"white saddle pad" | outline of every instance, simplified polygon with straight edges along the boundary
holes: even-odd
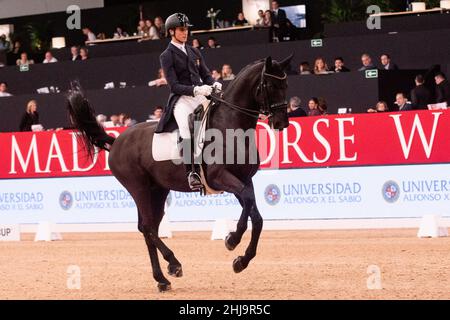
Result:
[[[179,133],[177,129],[176,131],[170,133],[166,133],[154,134],[153,138],[152,147],[152,154],[155,161],[167,161],[171,160],[176,161],[181,161],[180,152],[180,146],[178,142]],[[205,137],[206,126],[204,121],[201,127],[196,136],[194,140],[195,144],[195,157],[198,157],[201,153],[203,149]]]

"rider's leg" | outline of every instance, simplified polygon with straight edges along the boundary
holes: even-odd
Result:
[[[192,160],[193,156],[194,148],[189,127],[189,116],[195,109],[198,105],[198,100],[192,97],[188,97],[182,96],[179,100],[175,106],[174,111],[174,116],[177,122],[179,128],[180,136],[182,139],[182,153],[189,185],[191,189],[195,190],[199,189],[202,185],[199,175],[194,172],[193,168],[193,164]]]

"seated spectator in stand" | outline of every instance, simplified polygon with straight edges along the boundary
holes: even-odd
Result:
[[[264,25],[264,16],[265,18],[264,12],[263,10],[259,10],[258,13],[258,19],[256,21],[256,26],[259,27],[263,27]]]
[[[115,114],[114,114],[110,116],[110,127],[116,127],[120,126],[119,119],[119,115]]]
[[[214,37],[211,37],[208,39],[207,48],[215,49],[213,48],[220,48],[221,46],[217,43],[215,38]]]
[[[0,35],[0,52],[5,51],[9,51],[10,49],[10,43],[7,39],[5,34],[1,34],[3,35]]]
[[[372,60],[369,54],[364,54],[361,56],[362,66],[358,71],[362,71],[371,70],[377,69],[373,63],[372,64]]]
[[[5,82],[0,82],[0,97],[9,97],[13,96],[11,94],[7,92],[8,90],[8,84]]]
[[[157,79],[149,82],[148,86],[156,86],[158,87],[163,86],[168,84],[165,76],[164,71],[161,67],[158,71]]]
[[[314,74],[319,75],[324,74],[328,74],[329,72],[328,66],[323,58],[320,57],[315,60],[314,70]]]
[[[289,112],[288,115],[289,118],[300,117],[306,117],[307,115],[306,111],[301,107],[301,100],[299,97],[295,96],[290,99],[288,107]]]
[[[85,47],[81,47],[79,53],[80,51],[80,56],[82,61],[88,60],[89,58],[89,52],[87,48]]]
[[[301,62],[299,66],[299,75],[309,75],[311,74],[310,67],[309,63],[305,61],[303,62]]]
[[[103,114],[100,114],[96,116],[96,119],[98,123],[104,127],[108,126],[106,124],[107,120],[107,116]]]
[[[384,54],[382,55],[381,55],[380,59],[382,66],[381,70],[398,70],[398,66],[396,64],[392,63],[390,56],[388,54]]]
[[[32,131],[32,126],[34,125],[38,125],[39,123],[39,115],[37,111],[37,104],[35,100],[30,100],[27,105],[25,114],[23,115],[19,126],[19,130],[22,132],[28,131]]]
[[[241,11],[238,15],[237,20],[236,19],[233,23],[233,26],[243,26],[248,25],[248,21],[246,19],[243,13]]]
[[[160,121],[161,118],[163,113],[163,107],[159,106],[157,106],[154,110],[152,114],[149,116],[149,120],[152,121]]]
[[[449,82],[446,77],[444,73],[440,72],[435,75],[436,89],[436,101],[437,103],[441,103],[446,102],[448,107],[449,105],[450,107],[450,87]]]
[[[222,76],[220,72],[218,70],[214,69],[211,71],[211,75],[216,82],[222,82]]]
[[[149,29],[146,24],[145,20],[140,20],[137,27],[137,33],[139,36],[148,37],[149,31]]]
[[[374,109],[371,108],[366,111],[369,113],[387,112],[389,111],[389,110],[386,102],[382,101],[379,101]]]
[[[424,86],[424,77],[421,75],[417,75],[415,78],[415,82],[416,86],[411,92],[411,100],[412,108],[415,110],[424,110],[428,109],[427,105],[431,103],[431,94],[429,90]]]
[[[54,57],[53,56],[51,52],[49,51],[48,50],[45,54],[45,59],[43,61],[44,64],[51,63],[55,63],[59,61]]]
[[[154,19],[154,25],[156,29],[159,39],[163,39],[166,38],[166,31],[163,19],[159,16]]]
[[[76,46],[72,46],[71,49],[71,61],[77,61],[81,60],[81,57],[79,53],[79,48]]]
[[[327,114],[327,102],[324,98],[320,97],[318,100],[319,104],[318,102],[318,110],[323,114],[321,115]]]
[[[319,106],[319,99],[315,97],[314,97],[310,99],[308,103],[309,113],[308,111],[308,116],[318,116],[323,114],[324,113],[320,111]]]
[[[124,127],[131,127],[135,125],[136,125],[137,121],[131,118],[128,114],[122,113],[119,116],[119,126]]]
[[[200,50],[204,49],[204,48],[200,41],[198,40],[200,39],[195,38],[193,39],[192,40],[192,47],[196,48]]]
[[[127,32],[124,31],[122,27],[118,26],[117,28],[116,26],[116,32],[114,34],[113,38],[116,39],[125,38],[129,36]]]
[[[336,73],[343,72],[348,72],[351,70],[346,67],[345,67],[343,58],[341,57],[337,57],[336,59],[335,57],[334,67],[330,70]]]
[[[411,103],[409,103],[405,94],[401,92],[396,94],[396,101],[395,103],[398,107],[400,112],[401,111],[410,111],[412,110],[412,106]]]
[[[139,42],[150,40],[159,40],[160,38],[160,36],[156,28],[151,20],[146,20],[145,22],[146,30],[148,30],[147,33],[144,33],[143,38],[138,41]]]
[[[264,25],[262,26],[267,27],[272,27],[272,14],[270,10],[266,10],[264,14]]]
[[[88,28],[86,27],[82,29],[83,34],[85,35],[87,39],[86,38],[86,42],[89,41],[93,41],[97,40],[97,39],[96,35]]]
[[[233,73],[231,66],[228,64],[224,64],[222,68],[222,77],[223,81],[230,81],[235,79],[235,75]]]
[[[27,53],[23,52],[22,54],[21,52],[20,60],[19,58],[16,62],[17,66],[28,65],[34,64],[34,61],[32,59],[28,59],[28,57]]]

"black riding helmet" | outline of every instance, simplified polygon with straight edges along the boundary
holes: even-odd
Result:
[[[170,16],[166,19],[165,26],[166,30],[169,31],[172,29],[176,29],[178,27],[191,27],[194,25],[190,24],[189,19],[185,14],[181,13],[175,13]]]

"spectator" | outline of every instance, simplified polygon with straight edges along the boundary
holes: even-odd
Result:
[[[411,100],[412,108],[418,110],[423,109],[427,109],[428,104],[432,103],[431,102],[431,94],[429,90],[424,86],[424,77],[421,75],[417,75],[415,78],[415,82],[416,86],[411,92]]]
[[[137,35],[144,37],[145,37],[146,33],[148,36],[148,31],[149,31],[147,26],[146,25],[145,20],[140,20],[137,27]]]
[[[162,18],[158,16],[154,20],[154,25],[156,29],[159,39],[164,39],[166,36],[166,31],[164,23]]]
[[[362,71],[371,70],[377,69],[372,62],[370,55],[366,54],[364,54],[361,56],[362,66],[358,71]]]
[[[387,112],[389,111],[389,110],[386,102],[382,101],[379,101],[376,105],[375,109],[374,109],[371,108],[366,111],[369,113]]]
[[[45,59],[43,61],[44,64],[51,63],[55,63],[59,61],[54,57],[53,56],[51,52],[49,51],[48,50],[45,54]]]
[[[2,34],[0,37],[0,52],[5,51],[9,51],[10,49],[10,43],[7,39],[5,34]]]
[[[97,38],[96,35],[88,28],[86,27],[82,29],[83,34],[85,35],[87,39],[86,42],[90,41],[94,41],[98,39]]]
[[[412,110],[412,106],[411,105],[407,100],[406,96],[404,93],[400,92],[401,93],[397,93],[396,98],[396,102],[394,103],[398,105],[399,111],[408,111]]]
[[[122,27],[118,26],[117,28],[116,26],[116,32],[114,34],[113,38],[117,39],[124,38],[129,36],[127,32],[124,31]]]
[[[22,117],[19,128],[21,132],[30,131],[32,131],[32,126],[35,125],[39,124],[39,115],[37,111],[37,104],[35,100],[30,100],[27,105],[25,114]]]
[[[314,70],[314,74],[319,75],[324,74],[328,74],[329,72],[328,66],[323,58],[320,57],[315,60]]]
[[[278,40],[279,41],[283,41],[285,37],[287,29],[287,16],[285,11],[279,8],[279,6],[278,1],[272,1],[271,4],[272,13],[271,16],[272,26],[274,35]]]
[[[322,114],[326,114],[327,112],[327,101],[323,98],[319,98],[318,101],[318,109]]]
[[[344,63],[344,59],[342,57],[339,57],[335,58],[334,66],[331,71],[332,71],[336,73],[343,72],[347,72],[351,71],[346,67],[345,67]]]
[[[5,82],[0,82],[0,98],[3,97],[8,97],[12,96],[11,94],[7,92],[8,90],[8,84]]]
[[[89,52],[87,48],[85,47],[81,47],[79,53],[80,51],[80,56],[82,61],[88,60],[89,58]]]
[[[159,106],[157,106],[154,110],[152,114],[149,117],[150,120],[153,121],[160,121],[161,118],[163,113],[163,107]]]
[[[306,117],[307,115],[306,111],[300,106],[301,102],[301,100],[299,97],[295,96],[290,99],[288,109],[289,110],[288,116],[289,118],[300,117]]]
[[[137,123],[136,120],[132,119],[131,118],[128,114],[124,113],[121,113],[119,116],[119,126],[124,127],[131,127],[135,125]]]
[[[215,48],[220,48],[221,46],[219,45],[214,37],[210,37],[208,40],[207,45],[208,43],[208,48],[214,49]]]
[[[216,82],[222,82],[222,76],[220,72],[217,71],[219,70],[214,69],[211,71],[211,75]]]
[[[81,60],[81,57],[79,53],[79,48],[76,46],[72,46],[71,49],[71,61],[77,61]]]
[[[148,86],[156,86],[158,87],[163,86],[168,84],[165,76],[164,71],[161,67],[158,71],[157,79],[149,82]]]
[[[264,16],[264,25],[262,26],[267,27],[272,27],[272,12],[270,10],[266,10],[268,11],[265,11]]]
[[[381,55],[380,59],[382,66],[382,70],[398,70],[398,66],[390,61],[392,60],[388,54],[384,54],[382,55]]]
[[[98,123],[104,127],[106,127],[107,117],[107,116],[103,114],[98,114],[100,115],[97,115],[96,119]]]
[[[441,103],[446,102],[448,107],[450,104],[450,86],[448,81],[444,73],[440,72],[435,75],[435,81],[437,86],[436,89],[436,101],[437,103]]]
[[[120,126],[119,117],[119,116],[120,115],[114,114],[110,116],[110,119],[111,127],[116,127]]]
[[[192,47],[196,48],[201,50],[204,49],[204,48],[199,40],[200,39],[195,38],[193,39],[192,40]]]
[[[235,75],[233,73],[231,66],[228,64],[224,64],[222,68],[222,77],[223,81],[230,81],[235,79]]]
[[[34,64],[34,60],[30,59],[28,59],[28,57],[27,53],[23,52],[24,53],[21,53],[20,59],[17,60],[16,63],[19,66],[25,65],[29,65]]]
[[[258,10],[258,19],[256,21],[256,26],[261,27],[265,26],[264,25],[264,21],[265,15],[263,10]]]
[[[102,32],[103,33],[99,33],[96,37],[96,40],[105,40],[107,39],[106,34]]]
[[[302,75],[309,75],[311,74],[310,67],[309,63],[305,61],[303,62],[301,62],[299,66],[299,74]]]
[[[236,19],[233,23],[233,26],[243,26],[248,25],[248,21],[246,19],[243,13],[241,11],[238,15],[237,20]]]
[[[308,103],[309,113],[308,111],[308,116],[318,116],[323,114],[324,113],[320,111],[319,106],[319,99],[315,97],[314,97],[310,99]]]

